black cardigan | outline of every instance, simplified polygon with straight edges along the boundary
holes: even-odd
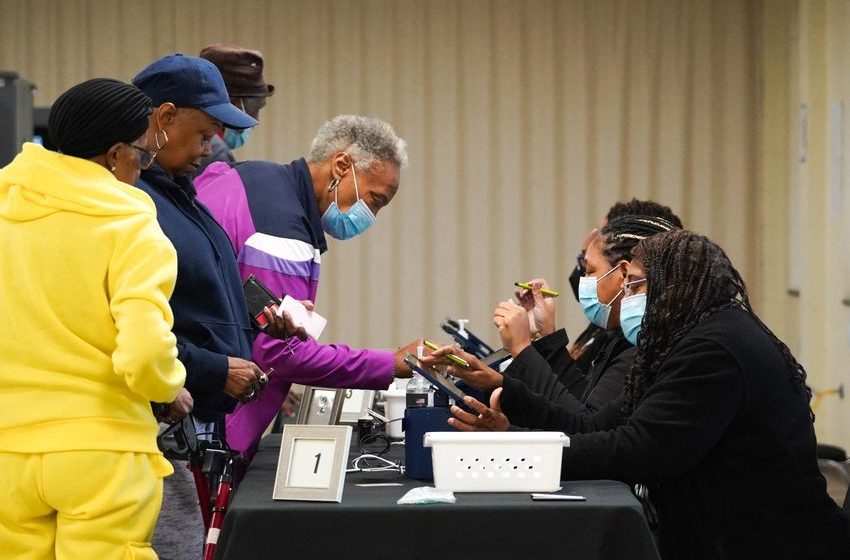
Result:
[[[619,398],[595,413],[573,413],[516,384],[502,393],[505,407],[523,410],[522,419],[544,429],[562,430],[571,435],[570,447],[563,452],[562,476],[566,479],[613,479],[651,484],[651,497],[658,510],[660,544],[664,558],[828,558],[850,557],[850,521],[826,494],[826,484],[817,466],[815,435],[806,393],[794,390],[788,368],[777,346],[749,314],[739,309],[725,309],[705,319],[678,343],[661,367],[655,381],[630,417],[624,418]]]

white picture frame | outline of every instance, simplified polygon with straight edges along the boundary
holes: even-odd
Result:
[[[342,408],[339,419],[339,422],[356,424],[358,419],[368,415],[368,409],[371,408],[374,398],[375,390],[345,389],[345,398],[342,404]]]
[[[345,425],[324,426],[320,425],[286,425],[283,431],[273,493],[273,500],[341,502],[353,427]]]
[[[335,389],[307,386],[304,390],[296,421],[299,425],[334,425],[338,423],[345,398],[346,389]]]

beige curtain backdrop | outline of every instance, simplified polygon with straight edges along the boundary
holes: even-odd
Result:
[[[558,300],[558,320],[575,336],[585,325],[567,282],[580,242],[613,202],[636,196],[670,204],[689,228],[709,235],[724,247],[747,279],[757,308],[809,366],[817,386],[827,388],[847,374],[847,309],[839,303],[850,291],[844,267],[848,250],[833,225],[811,221],[828,215],[825,199],[809,198],[794,222],[812,261],[803,265],[799,298],[787,294],[792,282],[790,213],[795,192],[820,179],[792,164],[798,103],[808,76],[801,53],[806,40],[815,41],[837,74],[819,93],[821,104],[847,91],[847,77],[839,78],[840,62],[847,59],[847,15],[841,1],[812,3],[821,23],[807,23],[809,2],[728,0],[305,0],[301,1],[149,0],[0,0],[0,69],[16,70],[37,85],[36,104],[46,106],[65,88],[93,76],[112,76],[127,80],[156,57],[175,51],[196,54],[206,43],[221,42],[258,48],[267,58],[266,78],[278,87],[247,147],[238,155],[287,162],[304,154],[319,124],[338,113],[360,113],[386,118],[409,143],[411,166],[403,171],[400,193],[365,236],[346,242],[332,242],[324,258],[317,309],[331,320],[323,340],[389,348],[421,336],[447,341],[437,324],[446,315],[471,319],[470,329],[492,343],[499,341],[490,316],[496,303],[511,296],[513,281],[541,275],[565,295]],[[845,410],[837,397],[827,397],[820,408],[828,423],[817,422],[820,435],[830,440],[842,439]],[[820,281],[831,287],[829,297],[819,292]]]
[[[816,427],[820,442],[850,445],[850,418],[847,401],[837,392],[843,387],[850,391],[850,201],[846,186],[850,173],[850,67],[850,3],[845,0],[774,0],[765,3],[763,26],[763,58],[764,78],[761,161],[759,187],[765,236],[761,256],[763,263],[761,300],[765,319],[788,343],[808,371],[810,384],[815,391]]]

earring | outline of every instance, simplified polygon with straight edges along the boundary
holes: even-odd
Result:
[[[331,192],[336,189],[341,179],[340,177],[337,177],[333,179],[329,185],[328,190],[328,192]]]
[[[161,131],[164,137],[164,140],[161,146],[160,143],[158,136],[159,132],[155,132],[155,143],[157,147],[157,150],[161,150],[167,145],[168,141],[168,137],[166,132],[164,129]]]
[[[114,165],[113,164],[110,168],[110,171],[113,172],[116,170],[116,166]]]

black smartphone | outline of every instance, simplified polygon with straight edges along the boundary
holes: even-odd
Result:
[[[477,414],[474,410],[467,405],[462,399],[467,395],[449,379],[439,372],[431,368],[426,366],[415,356],[411,354],[407,354],[404,358],[405,363],[414,371],[424,377],[439,391],[453,399],[458,407],[465,411],[473,414]]]
[[[249,275],[247,279],[243,284],[243,290],[253,326],[263,332],[267,328],[268,322],[263,312],[264,307],[269,307],[273,305],[279,305],[282,301],[276,296],[257,278],[253,275]]]

